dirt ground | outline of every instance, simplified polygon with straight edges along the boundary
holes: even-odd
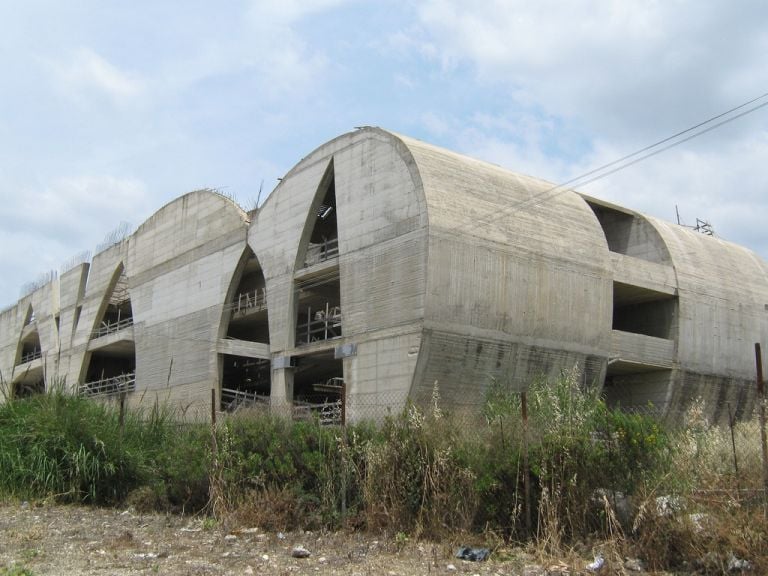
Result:
[[[533,557],[521,551],[499,550],[486,562],[467,562],[454,557],[456,547],[451,544],[434,544],[410,541],[401,536],[388,538],[362,533],[270,533],[254,527],[229,530],[206,519],[171,515],[141,514],[126,510],[6,503],[0,505],[0,576],[57,575],[136,575],[140,574],[187,575],[310,574],[407,576],[429,574],[482,574],[508,576],[576,575],[584,573],[585,560],[569,566],[565,563],[538,565]],[[292,552],[295,546],[302,546],[311,553],[308,558],[293,558]]]

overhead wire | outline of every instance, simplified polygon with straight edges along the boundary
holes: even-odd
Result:
[[[553,198],[578,186],[584,186],[606,177],[710,132],[722,126],[754,112],[768,105],[768,91],[741,104],[633,152],[561,183],[536,193],[530,197],[515,203],[494,213],[492,217],[483,220],[487,223],[494,222],[515,210],[536,206],[545,200]],[[760,101],[765,101],[735,115],[734,113]],[[686,138],[679,138],[687,134]]]

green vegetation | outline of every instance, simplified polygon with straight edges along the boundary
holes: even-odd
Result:
[[[474,531],[501,540],[534,543],[542,555],[559,555],[578,542],[592,542],[615,568],[625,555],[640,556],[653,568],[675,568],[705,556],[721,567],[730,554],[751,559],[756,570],[768,553],[766,516],[759,500],[747,498],[761,486],[756,424],[747,422],[735,426],[741,472],[734,473],[730,432],[704,423],[700,404],[695,404],[684,424],[672,431],[649,416],[611,411],[594,391],[584,387],[576,369],[552,382],[534,382],[526,393],[528,420],[522,419],[521,395],[498,382],[490,383],[482,413],[461,417],[442,407],[437,387],[428,411],[412,406],[378,426],[362,423],[340,428],[290,420],[265,413],[244,411],[220,421],[213,439],[208,423],[184,423],[175,412],[156,405],[147,410],[126,412],[122,424],[116,407],[64,394],[60,388],[47,394],[0,403],[0,498],[135,506],[138,510],[207,511],[211,527],[220,521],[277,530],[300,528],[363,528],[386,531],[399,541]],[[658,496],[673,498],[674,514],[658,513]]]
[[[8,566],[0,566],[0,576],[34,576],[33,572],[27,568],[16,564]]]

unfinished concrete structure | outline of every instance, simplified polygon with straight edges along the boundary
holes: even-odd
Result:
[[[492,377],[521,389],[538,375],[552,375],[579,363],[586,382],[604,385],[608,400],[629,408],[653,405],[662,412],[675,410],[701,395],[715,411],[729,402],[739,415],[748,415],[753,405],[753,342],[765,342],[768,334],[768,265],[745,248],[570,191],[551,191],[553,185],[373,127],[339,136],[305,157],[286,175],[261,208],[247,214],[229,199],[210,191],[191,192],[165,206],[129,236],[35,290],[0,315],[0,371],[18,395],[41,389],[55,377],[81,394],[124,395],[131,401],[158,397],[207,414],[213,388],[220,410],[255,402],[310,410],[343,396],[347,418],[382,415],[382,407],[400,408],[408,397],[425,403],[437,381],[445,405],[478,407]]]

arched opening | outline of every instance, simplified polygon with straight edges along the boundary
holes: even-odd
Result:
[[[334,166],[332,159],[315,194],[306,223],[297,258],[297,269],[294,278],[295,326],[295,345],[300,346],[315,342],[342,337],[342,314],[338,257],[339,256]]]
[[[128,287],[128,280],[123,266],[121,263],[113,281],[111,289],[103,305],[99,321],[92,334],[92,338],[98,338],[124,329],[133,325],[133,316],[131,302]]]
[[[247,247],[236,272],[229,292],[230,296],[225,307],[226,338],[269,344],[268,310],[265,278],[261,267],[257,258],[249,246]]]
[[[135,391],[135,346],[132,329],[133,317],[128,281],[123,264],[120,264],[114,274],[101,307],[88,344],[88,353],[86,357],[86,368],[80,388],[80,394],[106,396]]]
[[[310,208],[299,249],[296,269],[305,268],[338,257],[338,237],[334,165],[332,159],[321,181]]]
[[[221,390],[220,401],[220,410],[233,411],[249,406],[260,405],[268,405],[271,385],[270,362],[263,346],[270,343],[269,333],[268,308],[265,276],[258,259],[250,247],[246,247],[233,277],[224,311],[222,326],[222,332],[225,336],[227,353],[222,351],[219,356]],[[261,344],[256,348],[252,343]]]
[[[42,357],[42,350],[37,323],[33,307],[30,305],[27,309],[17,352],[16,365],[23,365],[38,359]]]

